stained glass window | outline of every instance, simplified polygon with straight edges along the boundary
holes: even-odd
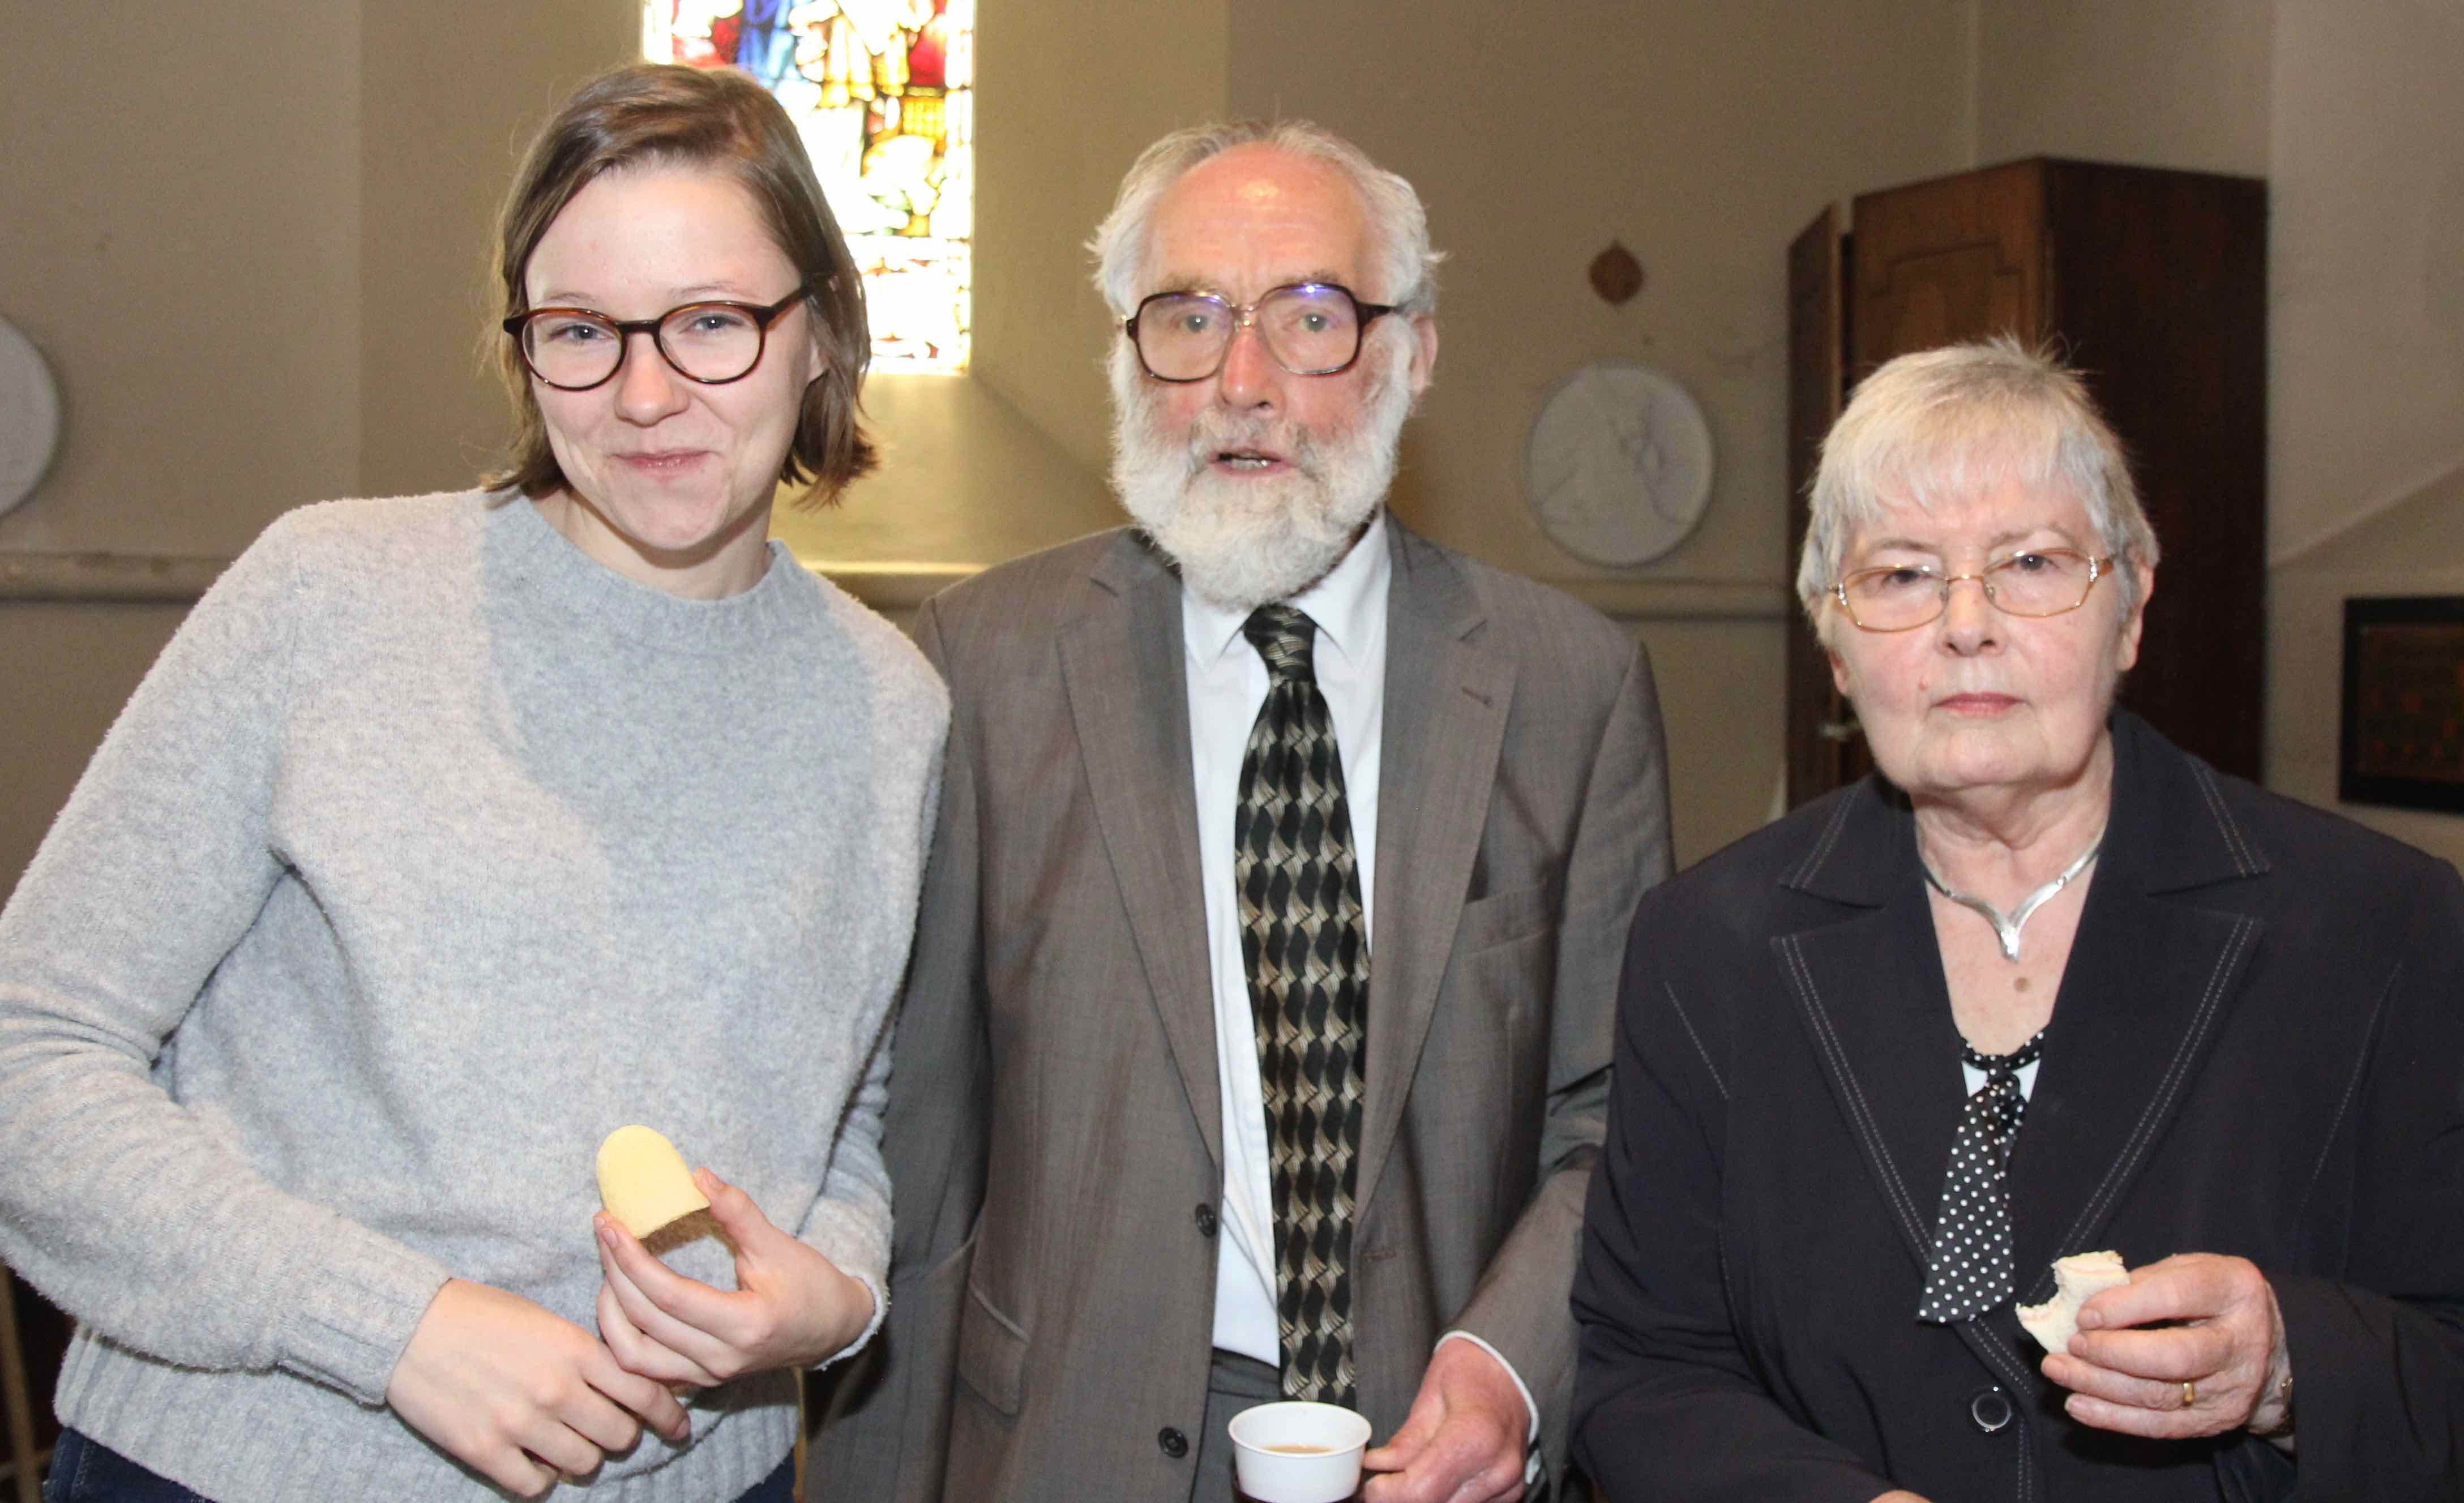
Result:
[[[962,370],[968,347],[973,167],[973,0],[645,0],[645,54],[653,60],[741,68],[773,90],[796,121],[830,205],[865,274],[876,369]]]

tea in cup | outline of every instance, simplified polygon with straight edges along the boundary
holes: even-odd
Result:
[[[1236,1477],[1241,1491],[1256,1503],[1341,1503],[1354,1494],[1360,1485],[1361,1460],[1372,1431],[1369,1422],[1356,1412],[1334,1405],[1287,1400],[1255,1406],[1236,1416],[1228,1426],[1234,1443]]]

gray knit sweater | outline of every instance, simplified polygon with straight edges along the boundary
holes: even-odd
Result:
[[[65,1424],[221,1503],[486,1497],[495,1490],[424,1442],[382,1404],[390,1370],[447,1276],[501,1286],[595,1330],[594,1150],[627,1122],[654,1125],[881,1296],[888,1251],[890,1193],[877,1148],[892,999],[906,961],[948,711],[925,660],[891,627],[773,547],[762,581],[732,599],[690,602],[632,584],[582,555],[523,499],[476,493],[314,506],[279,519],[204,598],[122,713],[0,917],[0,1254],[81,1322],[56,1405]],[[725,1501],[764,1476],[792,1444],[793,1383],[772,1373],[705,1395],[685,1449],[649,1435],[566,1497]],[[671,1255],[671,1266],[730,1289],[729,1261],[708,1241]]]

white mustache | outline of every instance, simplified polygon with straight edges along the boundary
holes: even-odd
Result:
[[[1318,445],[1309,433],[1291,425],[1273,421],[1246,420],[1204,408],[1192,419],[1187,441],[1187,478],[1194,478],[1208,468],[1218,454],[1245,449],[1276,454],[1311,480],[1323,479]]]

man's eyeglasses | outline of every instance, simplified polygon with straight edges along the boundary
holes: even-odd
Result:
[[[618,320],[593,310],[571,307],[538,308],[502,320],[502,326],[515,339],[526,366],[543,383],[565,391],[588,390],[605,382],[620,370],[631,334],[649,334],[662,358],[680,375],[702,384],[720,384],[742,379],[758,365],[765,349],[767,328],[806,295],[803,285],[769,306],[716,300],[688,303],[652,319]]]
[[[1274,288],[1250,305],[1235,305],[1220,295],[1189,292],[1162,292],[1145,298],[1123,325],[1147,373],[1162,381],[1190,382],[1212,377],[1221,369],[1239,327],[1254,327],[1268,354],[1284,371],[1300,376],[1335,375],[1351,367],[1357,360],[1366,326],[1397,308],[1362,302],[1349,289],[1333,283],[1300,283]]]
[[[1895,632],[1927,624],[1945,613],[1952,585],[1967,579],[1978,581],[1989,602],[2007,615],[2031,618],[2054,617],[2083,606],[2095,582],[2112,569],[2112,556],[2093,557],[2072,550],[2050,548],[2025,551],[1991,563],[1978,574],[1947,576],[1927,565],[1879,566],[1853,572],[1833,585],[1832,593],[1855,625],[1871,632]]]

